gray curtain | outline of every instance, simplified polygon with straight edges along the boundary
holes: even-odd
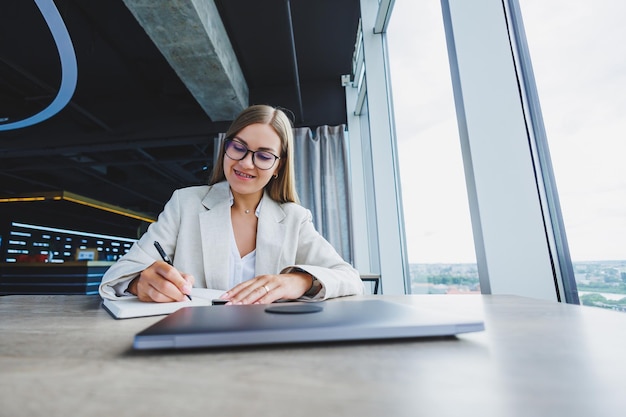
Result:
[[[350,228],[349,186],[348,165],[347,134],[344,124],[339,126],[320,126],[314,132],[307,128],[294,128],[294,146],[296,186],[302,205],[312,212],[315,227],[335,248],[342,257],[348,262],[352,262],[352,246]]]
[[[345,125],[337,126],[320,126],[314,132],[309,128],[294,128],[294,166],[296,181],[296,188],[302,205],[312,212],[314,224],[319,233],[323,235],[346,261],[352,263],[352,245],[350,229],[350,220],[347,136]],[[226,135],[220,134],[214,141],[214,163],[217,156],[220,142]]]

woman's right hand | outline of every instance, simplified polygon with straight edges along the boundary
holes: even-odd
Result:
[[[187,295],[191,293],[191,289],[195,281],[192,275],[182,273],[172,266],[165,262],[161,261],[156,261],[151,265],[140,273],[139,277],[132,280],[128,288],[128,291],[138,296],[139,300],[151,302],[163,302],[184,301]]]

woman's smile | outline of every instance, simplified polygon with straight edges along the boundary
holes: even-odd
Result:
[[[255,176],[233,169],[237,177],[241,178],[242,179],[254,179],[255,177]]]

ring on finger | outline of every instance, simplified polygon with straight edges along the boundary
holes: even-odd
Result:
[[[269,293],[270,291],[270,290],[267,285],[263,285],[264,290],[265,288],[266,293]]]

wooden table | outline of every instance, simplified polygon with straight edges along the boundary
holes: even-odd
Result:
[[[626,412],[626,314],[597,309],[509,296],[452,295],[372,296],[484,317],[487,331],[449,338],[403,341],[364,342],[178,352],[135,352],[131,347],[134,334],[160,319],[156,317],[115,321],[101,308],[99,297],[82,295],[24,296],[0,296],[0,416],[116,416],[360,416],[503,416],[623,416]],[[357,297],[350,297],[332,302],[352,302]]]

